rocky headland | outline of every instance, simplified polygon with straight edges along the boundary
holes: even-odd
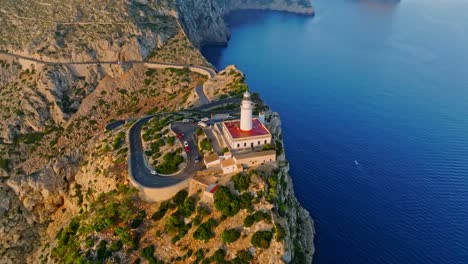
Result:
[[[52,257],[52,245],[57,245],[56,236],[68,227],[71,219],[94,211],[96,201],[106,204],[109,200],[103,199],[120,187],[129,183],[125,156],[129,146],[121,136],[126,133],[128,125],[111,132],[104,132],[104,126],[113,120],[140,116],[161,111],[173,111],[192,106],[199,102],[193,88],[206,82],[206,76],[185,70],[148,68],[143,65],[123,66],[112,64],[100,64],[99,61],[146,61],[210,66],[197,49],[204,43],[225,43],[230,35],[223,19],[224,15],[233,10],[250,9],[264,9],[313,14],[311,4],[300,0],[250,1],[224,1],[220,0],[202,1],[101,1],[84,5],[77,1],[64,1],[52,0],[23,4],[10,0],[0,6],[0,39],[0,120],[0,236],[0,263],[14,263],[61,262]],[[277,176],[282,184],[275,190],[279,197],[271,207],[283,209],[276,211],[286,230],[284,249],[280,254],[285,262],[311,261],[313,253],[313,223],[307,211],[301,207],[294,195],[291,178],[288,174],[289,166],[282,152]],[[219,88],[221,95],[237,88],[246,79],[218,75],[210,81],[211,89]],[[283,148],[279,116],[269,112],[271,130],[276,136],[277,146]],[[139,210],[154,211],[159,205],[146,204],[133,195]],[[94,238],[102,240],[110,235],[97,232]],[[18,58],[10,54],[15,54],[35,59],[31,60]],[[126,259],[125,252],[115,253],[122,260]],[[66,62],[97,62],[80,65]],[[152,219],[144,216],[146,224]]]

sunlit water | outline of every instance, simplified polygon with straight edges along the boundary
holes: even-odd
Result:
[[[297,196],[314,217],[317,229],[315,262],[320,264],[337,263],[468,263],[468,14],[468,0],[404,0],[397,5],[379,4],[374,1],[318,0],[314,2],[317,14],[315,18],[278,13],[251,12],[235,13],[228,18],[232,28],[232,38],[227,48],[208,47],[203,50],[206,57],[220,69],[233,63],[246,73],[251,90],[260,92],[264,100],[282,116],[287,158],[291,163],[291,171]]]

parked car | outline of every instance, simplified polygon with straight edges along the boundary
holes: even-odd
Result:
[[[198,154],[195,158],[195,163],[198,163],[200,161],[200,157]]]
[[[189,145],[187,141],[185,141],[183,142],[184,148],[187,153],[191,151],[190,150]]]
[[[183,119],[182,121],[183,123],[187,123],[191,121],[190,119]]]
[[[155,170],[151,170],[151,174],[156,175],[157,173]]]
[[[177,133],[177,137],[178,139],[182,139],[184,135],[185,134],[179,133]]]
[[[204,122],[210,121],[209,120],[209,118],[207,117],[205,117],[200,120]]]

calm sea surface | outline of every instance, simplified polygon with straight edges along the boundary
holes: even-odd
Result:
[[[232,38],[227,48],[205,47],[203,54],[220,69],[233,63],[246,73],[251,90],[259,92],[269,105],[282,116],[287,157],[291,163],[291,171],[297,196],[314,217],[317,231],[315,263],[446,263],[451,264],[468,263],[468,0],[404,0],[397,4],[378,4],[376,0],[315,0],[316,18],[277,13],[253,12],[235,13],[228,18],[232,31]]]

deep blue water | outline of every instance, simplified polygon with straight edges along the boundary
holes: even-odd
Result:
[[[317,229],[315,264],[336,263],[468,263],[468,14],[468,0],[404,0],[396,5],[374,4],[378,1],[338,0],[315,0],[316,18],[311,18],[281,13],[249,12],[235,13],[228,18],[232,31],[232,37],[227,48],[208,47],[203,50],[204,55],[220,69],[233,63],[246,73],[251,90],[260,92],[264,100],[282,116],[287,158],[291,161],[291,172],[298,198],[314,217]]]

